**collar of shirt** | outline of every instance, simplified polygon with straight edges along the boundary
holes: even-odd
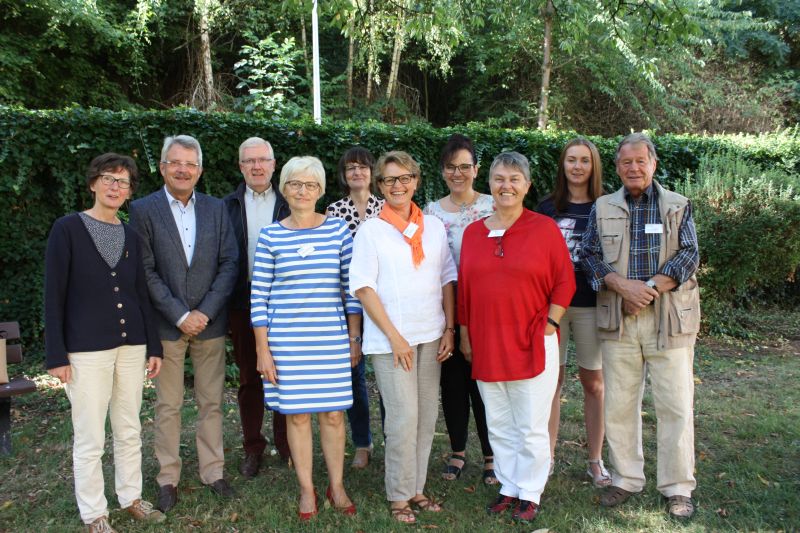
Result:
[[[634,203],[640,203],[643,199],[646,204],[657,196],[656,190],[654,187],[652,182],[642,193],[638,200],[633,198],[627,188],[624,191],[625,198],[629,204]]]
[[[187,207],[190,203],[193,207],[196,202],[196,196],[193,190],[192,195],[189,200],[186,206],[181,202],[170,194],[165,185],[164,189],[169,205],[173,205],[173,203],[177,202],[181,208]]]
[[[261,193],[256,192],[247,185],[245,189],[245,194],[249,199],[254,200],[265,200],[271,195],[275,193],[270,182],[270,186],[266,190]]]

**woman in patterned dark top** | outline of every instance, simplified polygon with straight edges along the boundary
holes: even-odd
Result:
[[[593,143],[583,138],[576,138],[566,144],[560,156],[554,192],[543,199],[536,210],[555,219],[565,239],[572,259],[576,280],[576,291],[568,309],[561,321],[560,354],[560,369],[556,392],[553,399],[549,428],[551,444],[551,473],[554,466],[554,456],[560,417],[560,395],[565,375],[567,349],[571,333],[575,346],[576,358],[579,368],[579,376],[584,392],[584,417],[587,434],[589,456],[587,474],[596,488],[610,486],[611,478],[602,461],[602,449],[604,437],[604,388],[600,343],[597,337],[595,311],[596,299],[578,260],[582,237],[594,201],[603,194],[602,181],[602,166],[598,151]]]
[[[343,154],[338,165],[338,176],[340,185],[347,194],[344,198],[329,205],[326,212],[329,216],[341,218],[345,220],[353,238],[362,221],[378,216],[385,202],[371,193],[372,169],[375,163],[373,155],[364,147],[352,147]],[[356,449],[351,467],[362,469],[368,465],[373,447],[370,425],[368,395],[366,383],[364,358],[359,354],[358,360],[352,369],[353,405],[347,412],[350,425],[353,443]]]
[[[110,532],[101,458],[103,454],[106,418],[110,414],[114,445],[115,489],[120,505],[136,520],[161,523],[166,517],[141,498],[142,489],[140,412],[145,367],[149,378],[157,377],[161,366],[162,350],[147,289],[137,234],[117,217],[117,212],[137,186],[136,162],[130,157],[109,153],[94,158],[87,171],[87,185],[94,198],[94,205],[86,211],[65,216],[54,222],[47,244],[45,278],[46,363],[49,373],[63,382],[70,402],[74,433],[73,460],[76,497],[81,517],[89,532]]]

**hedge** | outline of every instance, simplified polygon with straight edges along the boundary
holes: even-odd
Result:
[[[504,150],[517,150],[530,158],[534,187],[528,199],[529,205],[550,189],[561,148],[575,132],[507,130],[476,124],[440,129],[424,125],[392,126],[379,123],[336,122],[318,125],[307,122],[288,122],[239,114],[219,113],[207,114],[188,109],[136,112],[76,108],[57,111],[33,111],[0,106],[0,235],[0,320],[18,320],[30,345],[40,348],[43,330],[42,305],[43,258],[48,230],[55,219],[67,213],[91,206],[82,176],[89,161],[100,153],[111,151],[133,155],[140,167],[141,184],[136,196],[146,195],[163,184],[157,170],[162,140],[167,135],[182,133],[197,136],[203,148],[204,173],[198,188],[217,197],[229,193],[241,179],[237,166],[238,146],[247,136],[260,136],[272,142],[279,166],[293,155],[315,155],[321,159],[328,174],[328,191],[321,204],[341,196],[334,172],[340,155],[352,145],[361,144],[377,155],[390,149],[406,149],[421,164],[423,179],[418,201],[422,203],[444,195],[446,189],[437,169],[439,150],[451,132],[461,132],[474,139],[482,166],[476,187],[486,191],[487,171],[493,156]],[[787,131],[758,136],[657,135],[653,137],[660,157],[657,179],[670,188],[695,171],[703,154],[724,149],[732,150],[751,161],[791,173],[800,173],[800,127]],[[613,168],[613,155],[618,138],[592,138],[602,153],[607,189],[612,190],[620,185]]]

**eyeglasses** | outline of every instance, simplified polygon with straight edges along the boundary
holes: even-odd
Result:
[[[464,175],[469,172],[475,165],[473,164],[464,164],[458,165],[446,164],[444,167],[444,172],[449,175],[454,175],[458,169],[462,175]]]
[[[380,177],[379,182],[391,188],[397,181],[404,185],[408,184],[417,177],[415,174],[405,174],[400,176],[392,177]]]
[[[320,184],[316,182],[304,182],[294,180],[285,182],[285,186],[289,188],[292,192],[299,192],[303,187],[310,192],[316,192],[320,190]]]
[[[267,166],[270,162],[274,162],[276,160],[273,158],[268,158],[262,157],[260,158],[251,158],[245,159],[240,161],[240,163],[246,166],[253,166],[257,163],[263,166]]]
[[[98,176],[99,181],[105,185],[110,186],[114,183],[116,183],[120,189],[127,189],[131,187],[131,182],[129,178],[117,178],[111,175],[103,174]]]
[[[353,164],[351,165],[347,165],[345,168],[345,172],[348,173],[354,173],[357,171],[366,171],[370,169],[370,167],[365,165]]]
[[[494,255],[497,257],[503,258],[504,256],[504,251],[502,243],[502,236],[494,238],[496,239],[496,246],[494,251]]]
[[[200,164],[195,162],[179,161],[163,160],[160,162],[170,167],[175,168],[186,167],[190,169],[198,169],[200,166]]]

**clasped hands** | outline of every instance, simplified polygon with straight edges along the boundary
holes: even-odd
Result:
[[[203,332],[208,324],[210,318],[200,311],[195,309],[191,311],[184,321],[180,324],[179,329],[185,334],[191,336],[196,336]]]

